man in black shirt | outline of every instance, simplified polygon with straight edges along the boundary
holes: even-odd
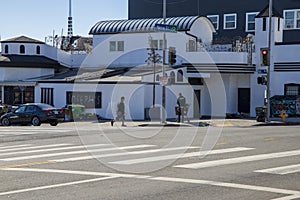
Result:
[[[183,123],[184,121],[184,111],[186,104],[186,100],[184,96],[183,97],[182,93],[179,93],[179,96],[177,100],[178,108],[179,109],[178,112],[178,122],[182,121]],[[181,121],[181,117],[182,115],[182,119]]]

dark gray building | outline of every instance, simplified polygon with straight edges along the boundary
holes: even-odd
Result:
[[[202,16],[206,16],[211,19],[217,31],[213,41],[216,43],[224,43],[233,42],[239,39],[244,38],[249,34],[254,34],[255,30],[255,26],[254,22],[256,14],[263,10],[268,4],[269,0],[192,0],[167,0],[167,17],[180,16],[190,16],[195,15]],[[284,19],[284,42],[300,42],[300,0],[273,0],[273,4],[276,11],[281,14]],[[163,0],[129,0],[129,19],[162,17],[162,4]]]

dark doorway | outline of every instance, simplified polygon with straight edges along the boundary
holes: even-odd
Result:
[[[238,91],[238,112],[241,113],[250,113],[250,88],[239,88]]]
[[[194,90],[194,106],[193,104],[194,110],[194,118],[198,119],[202,116],[200,114],[201,102],[201,90]]]

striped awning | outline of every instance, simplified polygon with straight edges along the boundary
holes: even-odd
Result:
[[[161,18],[152,18],[150,19],[142,19],[122,20],[100,21],[93,26],[90,31],[89,34],[95,35],[98,34],[110,34],[126,32],[145,32],[154,31],[155,29],[155,25],[158,24],[163,24],[163,19]],[[166,24],[169,25],[173,25],[177,26],[177,30],[180,31],[188,31],[196,20],[200,17],[198,16],[186,16],[184,17],[171,17],[166,19]]]

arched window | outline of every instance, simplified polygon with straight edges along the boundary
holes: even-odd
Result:
[[[6,46],[5,44],[5,53],[8,54],[9,49],[7,44]]]
[[[175,82],[175,72],[172,71],[170,74],[170,84],[174,84]]]
[[[23,54],[25,53],[25,46],[24,45],[20,45],[20,53]]]
[[[183,71],[182,70],[178,70],[177,75],[177,82],[183,82]]]
[[[36,49],[36,54],[40,54],[40,46],[37,46]]]

